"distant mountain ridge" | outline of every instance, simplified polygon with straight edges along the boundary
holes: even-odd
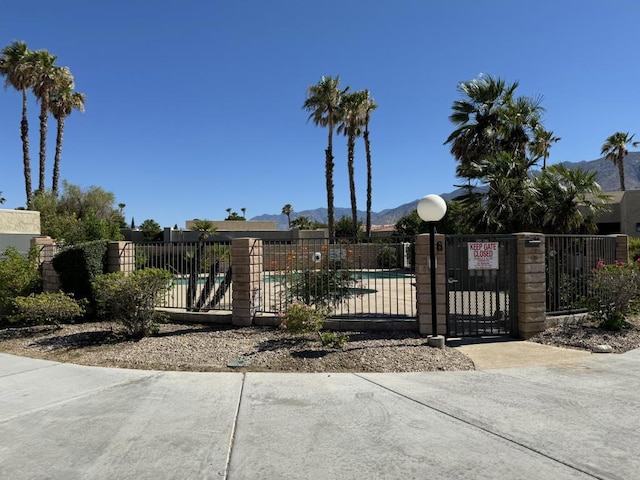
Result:
[[[561,163],[568,168],[578,168],[590,172],[596,172],[596,180],[604,191],[609,192],[621,190],[617,167],[610,161],[603,157],[592,161],[568,162]],[[376,212],[372,212],[371,216],[373,225],[389,225],[394,224],[402,217],[417,208],[418,198],[397,207]],[[627,190],[635,190],[640,189],[640,152],[631,152],[624,158],[625,176],[625,186]],[[300,216],[305,216],[311,220],[323,223],[327,223],[327,207],[310,210],[294,211],[291,216],[292,220]],[[250,219],[256,221],[275,221],[278,229],[287,230],[287,216],[280,214],[264,214]],[[351,218],[351,208],[335,207],[334,212],[334,218],[338,219],[344,216]],[[462,189],[457,189],[447,193],[439,194],[446,200],[451,200],[462,193]],[[364,222],[366,215],[365,211],[358,210],[358,218]]]

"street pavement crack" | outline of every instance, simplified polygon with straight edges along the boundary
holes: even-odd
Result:
[[[488,429],[467,419],[454,415],[447,411],[424,402],[390,388],[371,379],[355,373],[354,375],[393,394],[434,411],[449,418],[481,431],[487,434],[495,437],[541,456],[551,461],[562,465],[595,479],[602,480],[606,479],[564,461],[507,436]]]
[[[242,381],[235,412],[234,413],[233,423],[230,438],[226,461],[224,471],[222,476],[224,480],[228,480],[229,468],[231,463],[235,439],[237,424],[243,396],[243,392],[246,380],[246,373],[242,373]]]

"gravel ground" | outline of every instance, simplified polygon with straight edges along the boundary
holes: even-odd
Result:
[[[600,329],[587,321],[579,323],[555,327],[549,329],[528,340],[530,341],[555,346],[592,351],[594,347],[601,345],[609,345],[614,353],[623,353],[633,349],[640,348],[640,317],[636,317],[628,320],[628,328],[618,331],[609,331]]]
[[[56,329],[45,327],[0,328],[0,352],[83,365],[165,370],[214,371],[283,371],[314,372],[418,372],[474,369],[473,361],[454,348],[439,349],[426,346],[426,339],[413,332],[344,332],[350,339],[342,348],[324,348],[314,335],[293,336],[272,327],[254,327],[236,328],[198,325],[162,324],[158,335],[137,340],[128,339],[118,333],[118,325],[113,323],[80,323]],[[620,332],[603,331],[586,324],[570,325],[552,328],[529,340],[561,347],[591,350],[595,345],[608,344],[618,353],[640,347],[640,322],[635,318],[631,327]],[[231,367],[229,362],[244,365]]]
[[[59,331],[43,327],[19,328],[0,330],[0,352],[85,365],[166,370],[215,371],[287,371],[310,372],[393,372],[459,370],[471,370],[475,367],[469,358],[453,348],[438,349],[426,346],[426,339],[412,332],[344,332],[350,339],[342,348],[324,348],[315,335],[293,336],[272,327],[225,328],[197,325],[161,324],[160,334],[135,341],[127,339],[118,334],[118,325],[108,323],[83,323],[64,326]],[[228,367],[229,362],[244,363],[244,367]]]

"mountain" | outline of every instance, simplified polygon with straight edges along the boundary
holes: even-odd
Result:
[[[596,172],[596,180],[603,190],[607,192],[620,190],[620,185],[617,167],[610,161],[603,157],[592,161],[568,162],[562,162],[568,168],[578,168],[590,172]],[[417,208],[418,199],[412,201],[391,209],[386,209],[379,212],[372,212],[372,225],[389,225],[394,224],[402,217]],[[640,189],[640,152],[631,152],[624,158],[625,176],[625,186],[627,190],[633,190]],[[327,223],[327,208],[318,208],[313,210],[294,211],[291,216],[292,220],[300,216],[305,216],[311,220],[323,223]],[[287,216],[280,214],[264,214],[250,219],[256,221],[276,221],[277,229],[287,230]],[[351,208],[335,208],[333,217],[337,220],[344,216],[351,218]],[[450,200],[460,195],[464,190],[458,189],[440,195],[446,200]],[[364,222],[366,218],[366,212],[358,210],[358,218]]]
[[[592,161],[570,162],[562,162],[567,168],[579,168],[591,172],[597,171],[596,180],[600,185],[603,190],[608,192],[620,190],[620,182],[617,168],[611,161],[605,158],[601,158]],[[627,190],[635,190],[640,189],[640,152],[630,152],[624,160],[625,186]]]

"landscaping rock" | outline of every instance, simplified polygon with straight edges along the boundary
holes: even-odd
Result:
[[[606,345],[602,344],[600,345],[596,345],[592,347],[592,352],[595,353],[612,353],[613,351],[613,347],[609,345]]]

